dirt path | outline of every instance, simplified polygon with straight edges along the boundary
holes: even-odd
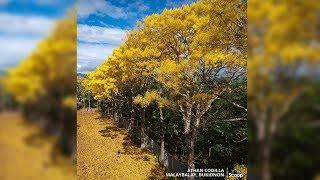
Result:
[[[70,161],[58,154],[52,154],[53,147],[55,139],[40,132],[43,132],[34,124],[25,122],[18,113],[8,112],[0,113],[0,180],[26,179],[41,180],[46,179],[51,180],[71,180],[76,179],[76,175],[75,168]]]
[[[111,119],[101,117],[98,112],[89,112],[82,110],[84,111],[78,111],[77,126],[77,173],[79,179],[100,179],[125,180],[160,179],[164,179],[164,170],[159,166],[155,156],[147,151],[142,151],[138,148],[134,146],[128,137],[126,130],[118,128],[116,126]],[[118,155],[118,151],[120,151],[120,155]]]

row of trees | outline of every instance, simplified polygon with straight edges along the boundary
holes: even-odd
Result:
[[[84,83],[86,87],[100,103],[106,113],[114,113],[115,119],[124,118],[124,114],[128,113],[127,118],[132,129],[137,123],[137,109],[141,132],[141,147],[145,148],[146,126],[147,120],[151,117],[149,112],[159,117],[159,127],[155,130],[160,132],[161,151],[160,162],[164,159],[165,131],[165,118],[175,120],[173,113],[179,120],[175,126],[182,125],[182,132],[187,154],[187,161],[189,168],[195,168],[195,151],[201,128],[207,125],[206,119],[210,119],[210,123],[218,121],[238,121],[245,120],[247,111],[246,104],[246,76],[247,40],[246,31],[247,27],[246,8],[246,1],[238,0],[219,1],[215,0],[204,0],[176,9],[166,10],[161,14],[156,14],[146,17],[144,21],[139,23],[136,28],[129,32],[125,41],[114,51],[110,57],[94,71],[89,73]],[[222,103],[228,103],[227,108],[222,108]],[[215,116],[215,111],[222,116]]]
[[[84,78],[80,76],[78,76],[77,79],[77,87],[76,91],[77,99],[77,110],[81,109],[82,108],[87,108],[89,110],[96,107],[96,102],[92,95],[92,93],[85,88],[83,82]]]
[[[75,12],[71,12],[67,18],[59,21],[50,36],[40,42],[35,50],[24,60],[17,66],[7,71],[1,79],[1,83],[5,91],[10,94],[22,109],[27,119],[38,122],[47,133],[58,135],[58,140],[57,145],[67,156],[75,155],[76,139],[76,116],[75,109],[76,65],[76,48],[77,42],[76,33],[77,33]]]

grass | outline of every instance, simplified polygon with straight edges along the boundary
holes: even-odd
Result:
[[[4,180],[21,179],[26,179],[41,180],[46,179],[51,180],[69,180],[76,179],[76,169],[70,160],[53,150],[56,138],[44,135],[37,125],[31,123],[27,123],[18,113],[12,112],[4,112],[0,114],[0,179]]]
[[[134,145],[131,141],[126,130],[117,127],[112,120],[101,116],[98,112],[94,111],[88,112],[83,110],[78,112],[77,125],[77,173],[79,179],[93,179],[132,180],[155,179],[165,179],[164,172],[164,168],[159,165],[155,155],[146,150],[142,150]]]

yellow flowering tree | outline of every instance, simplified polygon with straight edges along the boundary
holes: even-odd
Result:
[[[271,180],[270,158],[271,160],[271,149],[275,136],[279,130],[279,125],[280,121],[290,108],[291,105],[305,89],[309,74],[312,70],[312,66],[319,61],[319,39],[315,38],[319,36],[319,13],[320,8],[319,3],[311,0],[303,1],[286,0],[284,1],[265,1],[253,0],[249,1],[248,10],[249,25],[248,29],[249,35],[249,40],[248,79],[249,113],[253,120],[255,127],[255,131],[254,136],[259,145],[259,159],[261,163],[257,164],[260,169],[260,178],[264,180]]]
[[[194,159],[194,152],[197,133],[204,115],[218,99],[227,100],[226,96],[230,92],[232,83],[245,78],[246,60],[246,13],[245,15],[246,3],[243,1],[228,1],[224,3],[211,0],[186,6],[180,9],[166,10],[160,15],[149,16],[145,21],[146,26],[152,26],[154,31],[157,31],[159,36],[154,38],[154,43],[162,44],[161,49],[163,59],[156,71],[157,81],[170,92],[170,96],[174,99],[178,107],[183,118],[184,126],[184,131],[188,154],[188,164],[189,168],[195,168]],[[236,106],[246,111],[245,106],[229,101]],[[153,36],[158,35],[153,32]]]
[[[161,93],[157,91],[153,90],[151,91],[146,91],[144,95],[144,96],[139,95],[134,98],[134,103],[139,104],[141,107],[146,108],[148,105],[149,107],[151,103],[156,103],[159,109],[160,121],[160,150],[159,161],[162,162],[164,161],[164,153],[165,149],[164,140],[164,119],[163,110],[165,107],[169,107],[171,104],[170,100],[169,100],[161,95]],[[141,138],[141,147],[144,148],[145,148],[145,135],[146,137],[144,125],[145,120],[145,116],[144,113],[142,119]]]
[[[18,66],[8,70],[3,80],[3,86],[19,103],[23,104],[24,109],[29,115],[34,116],[38,119],[42,118],[46,119],[46,130],[51,131],[57,131],[60,133],[59,142],[64,149],[66,153],[70,153],[74,152],[75,142],[75,115],[74,111],[76,104],[75,90],[76,84],[76,75],[75,71],[76,63],[76,33],[77,33],[75,12],[73,10],[66,19],[58,21],[56,26],[50,35],[39,43],[35,50],[24,60]],[[38,115],[44,116],[39,117]]]

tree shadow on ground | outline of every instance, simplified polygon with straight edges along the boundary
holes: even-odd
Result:
[[[118,129],[117,127],[107,126],[106,125],[105,129],[99,131],[99,134],[100,132],[101,136],[106,137],[111,137],[109,138],[114,139],[118,137],[119,136]]]
[[[94,119],[98,119],[103,122],[105,122],[105,120],[109,118],[108,116],[104,115],[99,115],[99,116],[94,118]]]
[[[49,145],[51,149],[49,150],[52,151],[48,154],[39,154],[39,156],[48,156],[48,158],[42,162],[42,168],[45,170],[51,167],[58,167],[62,170],[67,174],[72,173],[70,174],[74,174],[76,173],[76,169],[74,164],[69,157],[63,154],[59,148],[56,138],[45,133],[41,131],[37,131],[27,136],[23,139],[26,145],[37,149],[46,149],[48,145]]]
[[[150,161],[150,157],[154,156],[153,155],[149,150],[145,149],[141,149],[137,144],[133,143],[129,135],[128,135],[122,140],[124,140],[122,144],[123,146],[123,150],[122,154],[130,155],[131,156],[135,159],[139,160],[141,159],[145,161]]]
[[[125,128],[120,128],[118,124],[111,119],[110,120],[109,118],[110,122],[107,122],[105,129],[99,131],[100,135],[104,137],[109,137],[112,139],[118,138],[121,135],[125,136],[123,139],[123,144],[122,142],[123,149],[119,150],[120,156],[121,154],[125,155],[129,155],[135,159],[137,160],[150,161],[153,155],[149,150],[145,149],[141,149],[139,145],[135,144],[130,137],[130,136],[127,129]],[[100,115],[100,116],[95,118],[95,119],[99,119],[101,123],[105,124],[108,117],[104,116],[105,115]]]
[[[26,145],[38,148],[40,148],[44,145],[46,144],[44,143],[48,143],[47,141],[50,137],[50,136],[43,132],[39,131],[36,132],[31,134],[24,138],[24,143],[25,141]]]
[[[100,132],[101,136],[106,137],[111,137],[109,138],[114,139],[116,138],[120,135],[126,135],[126,130],[122,128],[118,128],[115,123],[110,124],[106,125],[105,129],[99,131],[99,134]],[[102,119],[99,120],[102,121],[103,121],[103,125],[105,125],[105,121]]]
[[[66,173],[69,173],[76,174],[76,161],[72,161],[72,158],[68,157],[64,155],[56,144],[52,149],[50,155],[50,162],[48,162],[48,166],[53,166],[60,167],[58,168],[62,170]]]
[[[150,172],[151,172],[149,177],[147,178],[150,180],[165,180],[167,179],[164,173],[165,171],[166,173],[165,167],[164,167],[160,165],[153,167]]]

